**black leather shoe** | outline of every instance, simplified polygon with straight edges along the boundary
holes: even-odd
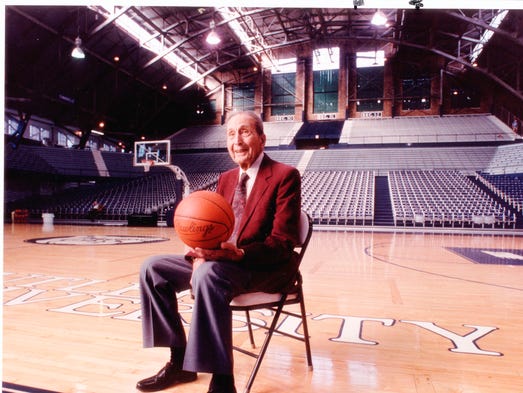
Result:
[[[171,363],[167,362],[165,366],[154,376],[140,380],[135,387],[142,392],[152,392],[162,390],[175,385],[191,382],[197,379],[197,373],[178,369]]]
[[[236,389],[234,385],[234,380],[232,377],[230,380],[226,381],[219,381],[215,378],[214,374],[213,376],[210,383],[208,392],[206,393],[237,393]]]

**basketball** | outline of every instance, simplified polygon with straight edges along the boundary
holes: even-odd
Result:
[[[187,245],[193,248],[197,247],[207,249],[215,249],[220,247],[220,243],[227,240],[231,235],[234,229],[234,214],[231,206],[219,193],[203,190],[194,192],[182,200],[178,205],[174,214],[174,228],[180,239]]]

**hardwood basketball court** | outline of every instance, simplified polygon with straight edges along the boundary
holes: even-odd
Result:
[[[252,389],[255,393],[300,392],[405,392],[428,393],[459,392],[523,392],[523,334],[523,239],[516,234],[498,235],[480,232],[476,235],[442,232],[380,232],[360,230],[315,231],[302,266],[313,357],[314,371],[308,371],[303,343],[283,337],[274,337]],[[183,246],[170,227],[142,227],[90,225],[5,224],[4,229],[3,355],[3,380],[13,391],[95,393],[135,392],[136,381],[157,372],[168,358],[168,349],[143,349],[141,341],[140,308],[137,283],[139,266],[151,254],[182,252]],[[235,352],[235,373],[238,392],[242,392],[254,360]],[[165,390],[169,392],[206,392],[210,377],[201,373],[197,382]],[[249,346],[239,314],[235,319],[235,343]],[[191,316],[191,300],[187,294],[180,294],[181,313],[189,324]],[[297,327],[293,319],[283,319],[283,328],[291,332]],[[256,339],[261,342],[263,333],[259,331]]]

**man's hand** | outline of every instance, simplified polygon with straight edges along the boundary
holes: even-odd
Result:
[[[223,242],[220,249],[208,249],[196,248],[191,251],[190,255],[196,258],[202,258],[206,260],[223,261],[240,261],[244,255],[244,251],[236,247],[236,245],[232,243],[227,242]]]
[[[192,267],[192,272],[190,280],[190,282],[191,288],[192,286],[192,276],[198,267],[202,265],[205,261],[205,259],[196,257],[193,258]],[[191,296],[192,294],[192,288],[191,289]]]
[[[221,249],[206,249],[198,248],[190,249],[186,252],[186,256],[192,258],[192,267],[193,275],[198,267],[200,267],[206,260],[221,261],[239,261],[243,258],[244,254],[243,250],[238,248],[232,243],[223,242],[221,245]],[[192,287],[192,275],[190,281]]]

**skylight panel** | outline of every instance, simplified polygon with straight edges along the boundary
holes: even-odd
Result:
[[[483,51],[484,47],[492,37],[495,31],[488,29],[486,29],[481,36],[479,42],[475,46],[471,53],[470,58],[470,62],[474,63]],[[498,14],[493,18],[489,25],[493,28],[498,28],[508,13],[508,10],[500,10]]]
[[[339,69],[339,47],[333,47],[331,48],[325,48],[315,49],[313,53],[313,71],[328,70]]]
[[[283,59],[275,60],[276,64],[271,67],[271,74],[295,73],[297,68],[296,62],[298,60],[295,58],[290,58],[288,59]]]
[[[251,17],[243,12],[239,7],[217,7],[216,9],[227,23],[230,29],[231,29],[248,52],[260,56],[261,65],[265,68],[269,68],[275,64],[275,59],[266,43],[262,33],[258,29]],[[242,26],[242,22],[246,27]]]
[[[385,63],[385,53],[382,49],[377,51],[357,52],[356,64],[357,68],[370,67],[383,67]]]
[[[114,22],[117,26],[139,42],[142,47],[150,51],[156,55],[161,55],[166,49],[164,44],[159,38],[151,37],[152,34],[146,30],[139,24],[125,14],[122,14],[115,19]],[[195,66],[194,67],[179,56],[172,52],[168,52],[163,58],[166,62],[170,64],[176,71],[190,79],[205,87],[205,84],[201,74],[197,70]],[[117,10],[102,6],[98,6],[94,9],[107,18],[113,18]]]

